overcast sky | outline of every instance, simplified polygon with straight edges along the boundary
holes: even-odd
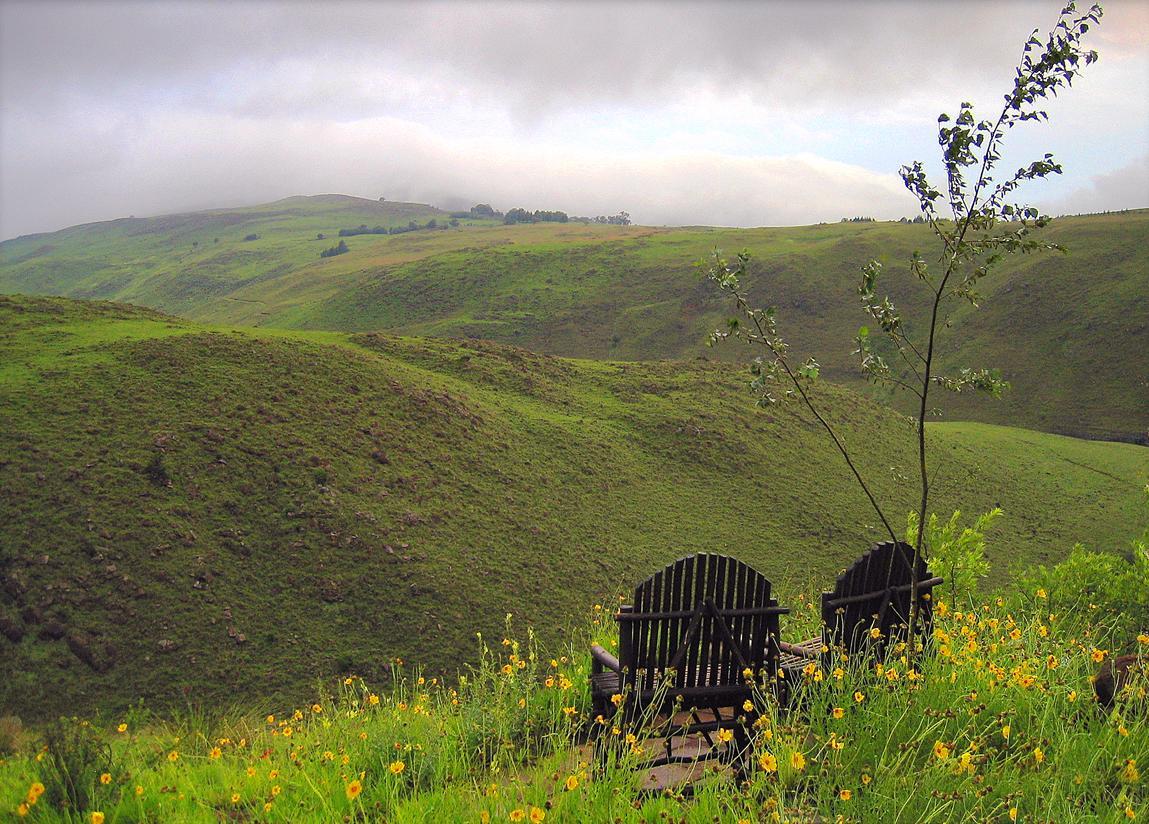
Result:
[[[886,219],[916,213],[896,174],[900,164],[919,158],[937,169],[936,116],[969,99],[983,116],[997,115],[1023,44],[1033,27],[1047,31],[1056,20],[1059,2],[988,2],[505,3],[203,2],[0,2],[0,237],[57,229],[80,222],[264,202],[290,195],[334,192],[462,208],[478,202],[597,215],[626,210],[644,224],[790,225],[864,214]],[[1051,150],[1065,166],[1065,176],[1029,189],[1030,200],[1054,213],[1149,206],[1149,0],[1115,0],[1087,41],[1102,58],[1048,109],[1052,121],[1011,132],[1006,160],[1013,167]]]

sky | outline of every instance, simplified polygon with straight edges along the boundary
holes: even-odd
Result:
[[[658,225],[792,226],[859,215],[888,219],[917,214],[897,175],[899,165],[922,159],[940,184],[936,118],[968,99],[981,117],[997,117],[1028,34],[1054,25],[1061,3],[1000,0],[989,2],[532,2],[304,3],[243,0],[220,2],[0,1],[0,239],[84,222],[261,203],[292,195],[338,193],[464,209],[477,202],[594,216],[627,210],[636,223]],[[1047,107],[1050,123],[1028,123],[1009,133],[1003,165],[1010,170],[1052,151],[1066,173],[1023,191],[1026,199],[1053,215],[1149,206],[1149,0],[1112,0],[1086,42],[1101,58]]]

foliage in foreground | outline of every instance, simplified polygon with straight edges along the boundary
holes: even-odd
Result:
[[[834,819],[844,821],[1018,821],[1123,820],[1140,817],[1149,797],[1141,772],[1149,762],[1149,729],[1141,721],[1149,707],[1144,683],[1135,683],[1113,712],[1099,711],[1092,698],[1090,676],[1106,657],[1149,646],[1149,635],[1120,636],[1098,611],[1038,589],[967,605],[939,601],[932,648],[915,662],[896,646],[887,660],[836,660],[827,671],[811,665],[802,676],[799,708],[783,712],[764,689],[748,776],[738,783],[729,770],[707,771],[690,799],[678,792],[642,795],[633,762],[653,743],[588,714],[586,635],[605,640],[615,631],[604,610],[555,657],[543,653],[530,633],[522,644],[508,636],[483,651],[480,665],[451,685],[400,668],[394,686],[380,692],[354,676],[320,692],[311,706],[261,718],[188,714],[164,721],[142,711],[96,723],[69,719],[0,764],[0,810],[34,821],[328,821],[385,820],[534,821],[733,821]],[[590,733],[620,742],[619,756],[600,763],[584,742]],[[795,616],[797,624],[816,621],[813,601]]]

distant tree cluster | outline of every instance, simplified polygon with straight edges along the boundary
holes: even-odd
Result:
[[[337,245],[324,250],[320,254],[320,258],[325,258],[332,257],[343,254],[349,251],[349,248],[344,240],[340,240]]]
[[[432,218],[425,225],[412,220],[405,226],[393,226],[389,227],[377,226],[373,228],[363,224],[355,228],[344,228],[339,230],[338,235],[342,237],[371,234],[380,235],[394,235],[414,231],[423,230],[446,229],[448,225],[439,223],[437,219]],[[456,220],[450,225],[458,225]]]
[[[569,219],[568,215],[561,211],[537,210],[530,212],[522,208],[516,208],[508,211],[504,217],[504,224],[548,222],[566,223]]]
[[[870,217],[858,216],[850,218],[843,217],[840,222],[851,222],[855,223],[866,222],[876,222],[874,218]]]
[[[626,226],[631,224],[630,214],[625,211],[621,211],[615,215],[605,216],[601,215],[593,218],[580,218],[582,222],[590,223],[616,225]]]
[[[900,218],[899,223],[908,224],[921,224],[926,222],[923,216],[919,214],[912,219],[905,217]]]
[[[479,218],[483,218],[498,219],[504,217],[503,213],[496,210],[488,204],[479,203],[472,207],[467,215]]]

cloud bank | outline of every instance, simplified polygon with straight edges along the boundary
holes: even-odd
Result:
[[[856,213],[888,218],[914,213],[895,175],[899,163],[936,154],[934,118],[963,99],[994,107],[1030,28],[1051,26],[1057,9],[1046,3],[916,4],[898,3],[443,3],[396,4],[256,2],[136,3],[7,2],[0,2],[0,238],[118,216],[261,202],[287,195],[334,191],[453,205],[478,201],[589,214],[629,210],[637,221],[654,224],[774,225],[832,220]],[[1149,25],[1143,3],[1110,3],[1095,44],[1104,56],[1074,90],[1051,108],[1055,126],[1016,142],[1021,153],[1055,149],[1073,183],[1055,182],[1044,197],[1070,211],[1140,205],[1125,168],[1149,152]]]

